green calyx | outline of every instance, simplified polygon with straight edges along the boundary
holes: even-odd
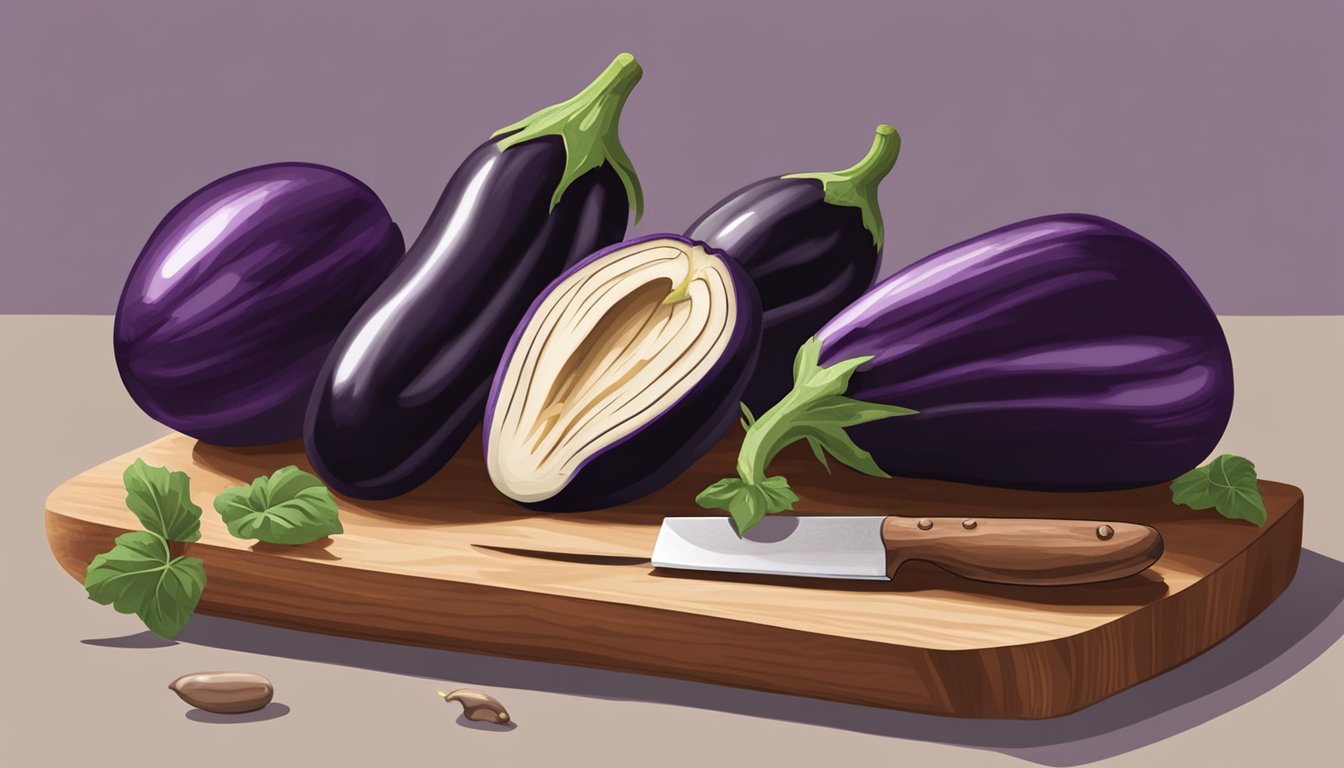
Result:
[[[860,209],[863,225],[872,234],[876,248],[881,249],[884,235],[882,219],[877,196],[878,186],[893,168],[900,151],[901,139],[896,130],[890,125],[882,124],[877,127],[872,145],[867,155],[849,169],[833,172],[799,173],[786,175],[782,178],[807,178],[820,180],[823,186],[824,198],[829,204],[856,207]]]
[[[510,134],[496,142],[501,152],[515,145],[544,136],[557,135],[563,138],[567,156],[563,175],[553,194],[550,205],[552,209],[557,205],[566,189],[585,173],[606,163],[610,164],[621,180],[638,223],[643,211],[643,197],[639,180],[631,161],[621,145],[618,134],[619,117],[629,94],[642,77],[643,69],[630,53],[621,53],[591,84],[569,100],[550,106],[495,132],[494,136]]]
[[[806,440],[819,461],[830,471],[827,454],[854,470],[876,477],[888,477],[868,453],[855,444],[844,428],[877,420],[916,413],[912,409],[862,401],[845,396],[851,376],[861,366],[871,360],[872,356],[853,357],[822,368],[819,364],[821,341],[814,336],[801,346],[794,361],[794,388],[757,420],[744,405],[742,425],[746,431],[736,465],[737,477],[726,478],[709,486],[696,497],[696,503],[705,508],[728,510],[739,536],[745,533],[766,515],[789,510],[798,499],[783,476],[767,477],[764,472],[781,449],[794,442]]]

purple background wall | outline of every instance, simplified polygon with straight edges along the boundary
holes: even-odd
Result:
[[[1344,99],[1339,99],[1344,2],[1314,2],[786,2],[717,0],[431,3],[422,1],[194,3],[2,0],[0,21],[0,312],[111,313],[124,275],[158,219],[183,196],[218,176],[245,166],[288,159],[326,163],[347,170],[374,186],[409,236],[416,234],[455,164],[491,131],[580,88],[622,49],[637,54],[647,74],[629,102],[622,133],[647,190],[648,213],[636,231],[679,230],[726,192],[765,175],[845,167],[862,154],[878,121],[894,123],[905,137],[903,154],[881,195],[888,235],[884,274],[944,245],[1021,218],[1068,209],[1105,214],[1156,240],[1183,263],[1221,314],[1344,314],[1344,243],[1339,217],[1344,194]]]

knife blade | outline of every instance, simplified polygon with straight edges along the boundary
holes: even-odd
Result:
[[[1145,570],[1159,559],[1164,548],[1160,533],[1150,526],[1122,522],[1021,518],[914,518],[895,516],[771,516],[740,537],[727,517],[665,517],[651,557],[555,552],[486,545],[475,546],[509,554],[581,563],[628,565],[650,564],[657,568],[836,579],[890,580],[903,563],[915,560],[931,562],[955,574],[979,581],[1025,585],[1061,585],[1095,583],[1127,577]]]

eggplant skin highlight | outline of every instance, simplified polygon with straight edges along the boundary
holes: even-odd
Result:
[[[525,506],[546,511],[573,511],[608,507],[638,498],[667,485],[710,449],[736,420],[740,398],[753,369],[761,336],[761,308],[754,284],[736,262],[702,244],[676,235],[655,234],[609,247],[576,264],[539,295],[512,336],[492,384],[485,415],[485,456],[491,481],[505,495]]]
[[[796,499],[784,477],[766,475],[772,460],[788,444],[806,439],[823,462],[823,451],[853,469],[875,477],[903,476],[1036,491],[1111,491],[1166,483],[1198,465],[1214,450],[1229,422],[1234,396],[1232,359],[1218,317],[1190,278],[1159,246],[1113,221],[1087,214],[1059,214],[1018,222],[950,246],[898,271],[839,313],[798,349],[792,391],[750,425],[736,461],[737,475],[713,483],[695,498],[702,507],[727,510],[743,533],[766,515],[788,510]]]
[[[686,236],[721,250],[743,265],[760,293],[763,311],[763,337],[756,370],[742,398],[750,408],[761,414],[790,390],[794,358],[799,346],[841,310],[873,286],[881,260],[885,226],[877,198],[878,186],[893,168],[901,147],[901,137],[891,125],[877,125],[869,152],[852,167],[836,172],[796,173],[764,179],[735,191],[701,216],[686,230]]]
[[[918,409],[917,415],[853,427],[852,436],[888,473],[994,486],[1056,491],[1099,491],[1132,488],[1170,481],[1204,461],[1220,440],[1229,421],[1234,395],[1232,359],[1224,333],[1209,303],[1177,262],[1154,243],[1113,221],[1087,214],[1060,214],[1017,222],[944,249],[893,274],[817,331],[822,366],[860,355],[876,356],[853,374],[847,395],[862,400]]]
[[[306,405],[324,362],[349,320],[396,267],[405,250],[402,235],[381,200],[367,185],[342,171],[321,165],[291,162],[256,166],[221,177],[190,195],[164,217],[147,242],[128,275],[117,306],[113,336],[114,356],[126,391],[147,414],[164,425],[210,444],[232,446],[269,444],[301,438]]]
[[[469,155],[451,176],[429,219],[399,265],[345,327],[317,379],[304,421],[305,448],[313,468],[334,491],[360,499],[387,499],[405,494],[424,484],[452,458],[480,422],[490,383],[510,334],[538,293],[573,262],[624,238],[630,210],[642,211],[642,195],[637,177],[618,137],[619,116],[629,94],[642,76],[641,67],[631,54],[621,54],[581,93],[501,129]]]

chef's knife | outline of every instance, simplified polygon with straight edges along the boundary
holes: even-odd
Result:
[[[650,560],[614,555],[590,555],[479,545],[484,548],[520,555],[601,564],[650,564],[659,568],[840,579],[890,580],[903,563],[914,560],[931,562],[955,574],[975,580],[1017,585],[1067,585],[1108,581],[1136,574],[1151,566],[1163,554],[1162,536],[1152,527],[1131,523],[1073,520],[1009,518],[913,518],[894,516],[768,516],[740,538],[727,517],[665,517]]]

